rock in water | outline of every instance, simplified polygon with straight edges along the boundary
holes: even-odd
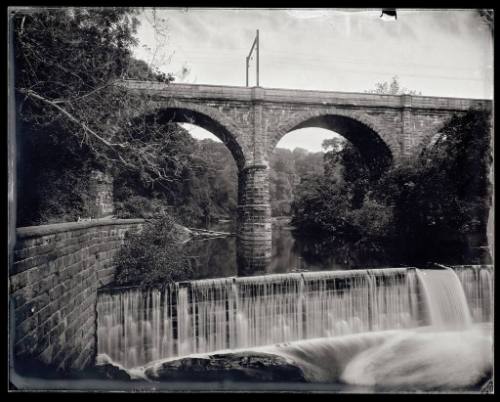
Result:
[[[304,374],[300,368],[291,364],[282,357],[273,354],[249,352],[241,352],[239,353],[217,354],[204,357],[189,357],[161,363],[147,369],[145,373],[148,378],[159,381],[218,381],[222,380],[256,382],[306,382]]]
[[[130,381],[132,377],[123,369],[110,363],[103,364],[97,365],[93,368],[98,378],[102,378],[115,380]]]

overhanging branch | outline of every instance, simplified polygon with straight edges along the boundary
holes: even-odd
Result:
[[[104,144],[109,147],[119,147],[123,149],[127,147],[125,144],[116,143],[112,143],[108,141],[102,137],[84,123],[79,120],[70,113],[64,108],[57,103],[42,96],[32,90],[21,88],[17,90],[18,92],[26,95],[31,98],[39,100],[47,104],[56,109],[62,113],[72,121],[84,129],[84,131],[90,134]]]

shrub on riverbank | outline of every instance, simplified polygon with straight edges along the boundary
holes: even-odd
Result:
[[[150,219],[139,233],[130,235],[115,258],[117,266],[115,277],[115,285],[124,286],[131,286],[138,285],[146,287],[155,286],[161,286],[162,284],[190,279],[193,274],[189,262],[180,246],[181,239],[175,222],[168,214],[157,218]]]

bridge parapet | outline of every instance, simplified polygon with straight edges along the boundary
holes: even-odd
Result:
[[[150,95],[157,95],[187,99],[216,99],[230,101],[245,101],[260,100],[266,102],[271,102],[299,104],[333,105],[379,107],[398,108],[407,107],[449,110],[467,110],[471,108],[483,108],[491,110],[493,101],[486,99],[479,99],[402,95],[391,95],[363,93],[288,89],[274,88],[229,86],[194,84],[167,84],[158,82],[127,80],[123,85],[132,90],[144,92],[150,91]]]

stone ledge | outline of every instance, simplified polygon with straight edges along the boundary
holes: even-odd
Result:
[[[135,80],[126,80],[122,85],[136,91],[160,92],[175,98],[196,99],[217,99],[221,101],[249,101],[253,100],[257,91],[259,101],[298,104],[308,104],[315,105],[330,104],[334,105],[338,104],[356,106],[376,106],[392,108],[402,108],[406,100],[411,99],[412,107],[420,107],[428,109],[463,110],[475,105],[479,105],[488,109],[492,107],[492,100],[485,99],[458,98],[412,95],[395,95],[316,90],[255,87],[226,86],[199,84],[167,84],[155,82]]]
[[[73,222],[61,223],[37,226],[22,227],[16,229],[17,240],[21,240],[33,237],[52,235],[57,233],[73,231],[103,226],[111,226],[115,225],[120,226],[132,225],[145,223],[145,219],[96,219],[91,221]]]

